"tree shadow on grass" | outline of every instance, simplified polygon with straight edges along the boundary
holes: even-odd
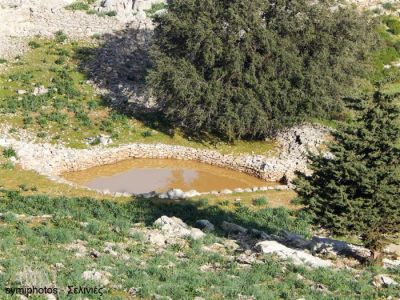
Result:
[[[173,137],[175,132],[175,128],[165,117],[158,107],[156,101],[148,94],[146,86],[146,78],[152,65],[149,53],[152,35],[152,30],[148,29],[134,28],[129,28],[110,34],[105,34],[99,38],[99,47],[81,47],[75,50],[75,57],[79,63],[79,70],[85,74],[89,80],[93,82],[96,87],[98,87],[103,99],[103,104],[120,113],[136,119],[148,127]],[[187,138],[205,144],[216,144],[221,141],[218,137],[201,132],[195,133],[191,130],[186,130],[181,133]]]
[[[129,28],[110,34],[106,34],[100,37],[99,46],[95,48],[91,47],[81,47],[75,50],[75,57],[79,63],[79,70],[85,74],[89,80],[93,82],[98,89],[103,99],[103,104],[111,108],[117,112],[139,120],[152,129],[171,135],[173,131],[170,125],[165,119],[162,114],[158,109],[155,101],[149,95],[146,91],[146,77],[151,66],[149,51],[152,34],[152,30],[148,29],[143,29],[139,28]]]

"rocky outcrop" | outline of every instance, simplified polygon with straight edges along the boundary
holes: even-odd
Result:
[[[325,260],[321,259],[303,251],[292,249],[285,246],[275,241],[264,241],[256,244],[256,249],[264,254],[272,254],[277,255],[280,259],[285,260],[290,260],[293,264],[298,265],[304,264],[308,265],[312,267],[329,267],[333,266],[332,262]]]
[[[104,4],[103,11],[116,10],[118,13],[116,17],[102,17],[96,14],[88,14],[84,11],[76,11],[64,9],[66,6],[76,1],[74,0],[0,0],[0,58],[13,58],[21,54],[26,50],[29,39],[37,35],[45,37],[52,37],[56,31],[63,30],[70,38],[77,39],[84,39],[92,37],[95,34],[100,34],[112,33],[123,30],[128,26],[132,28],[153,28],[151,20],[147,18],[143,10],[150,6],[155,0],[130,1],[132,0],[106,1],[100,1]],[[134,10],[124,9],[124,2],[136,2]],[[102,5],[98,4],[99,12]]]

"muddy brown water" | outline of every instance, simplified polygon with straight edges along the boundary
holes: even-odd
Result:
[[[97,190],[108,190],[112,192],[125,192],[137,194],[151,192],[151,191],[164,192],[174,188],[178,188],[184,191],[195,190],[201,192],[209,192],[215,190],[256,187],[272,185],[277,185],[273,182],[267,182],[247,174],[232,170],[192,161],[187,161],[167,159],[131,159],[114,164],[95,167],[85,170],[63,174],[63,177],[78,184]]]

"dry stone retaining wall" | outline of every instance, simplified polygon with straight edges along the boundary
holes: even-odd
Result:
[[[277,138],[282,147],[279,156],[269,157],[258,155],[246,155],[238,156],[223,154],[213,150],[197,149],[189,147],[160,144],[128,144],[115,147],[96,146],[90,149],[74,149],[65,147],[61,145],[54,145],[47,143],[40,144],[24,139],[18,140],[8,134],[7,127],[3,129],[0,140],[0,147],[12,147],[17,153],[18,161],[24,169],[34,170],[55,180],[62,181],[60,177],[61,173],[83,170],[96,166],[115,163],[119,161],[136,158],[173,159],[197,161],[208,164],[232,169],[252,175],[268,181],[278,181],[284,176],[288,179],[293,178],[295,171],[307,172],[307,151],[317,149],[328,133],[327,129],[320,126],[305,125],[294,128],[283,133]]]

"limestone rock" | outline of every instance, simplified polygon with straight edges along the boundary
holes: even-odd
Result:
[[[395,286],[399,285],[397,282],[388,276],[384,274],[378,274],[380,275],[376,275],[373,279],[373,285],[376,287],[382,287]]]
[[[164,246],[166,242],[166,238],[163,234],[156,232],[151,232],[146,235],[146,240],[152,244],[154,244],[158,246]]]
[[[90,270],[88,271],[84,271],[82,275],[82,278],[85,280],[97,281],[103,285],[108,285],[109,283],[109,279],[107,278],[111,277],[111,274],[107,272],[102,272],[94,270]]]
[[[162,216],[154,222],[154,225],[158,226],[163,232],[169,236],[174,237],[182,238],[186,237],[190,237],[194,239],[198,239],[203,238],[205,234],[200,230],[196,228],[191,228],[179,218],[173,217]]]
[[[264,241],[256,244],[255,249],[260,252],[266,254],[273,254],[277,255],[280,259],[285,260],[290,260],[296,265],[300,265],[304,264],[313,267],[329,267],[333,266],[332,262],[315,257],[308,253],[304,251],[296,250],[289,248],[275,241]]]

